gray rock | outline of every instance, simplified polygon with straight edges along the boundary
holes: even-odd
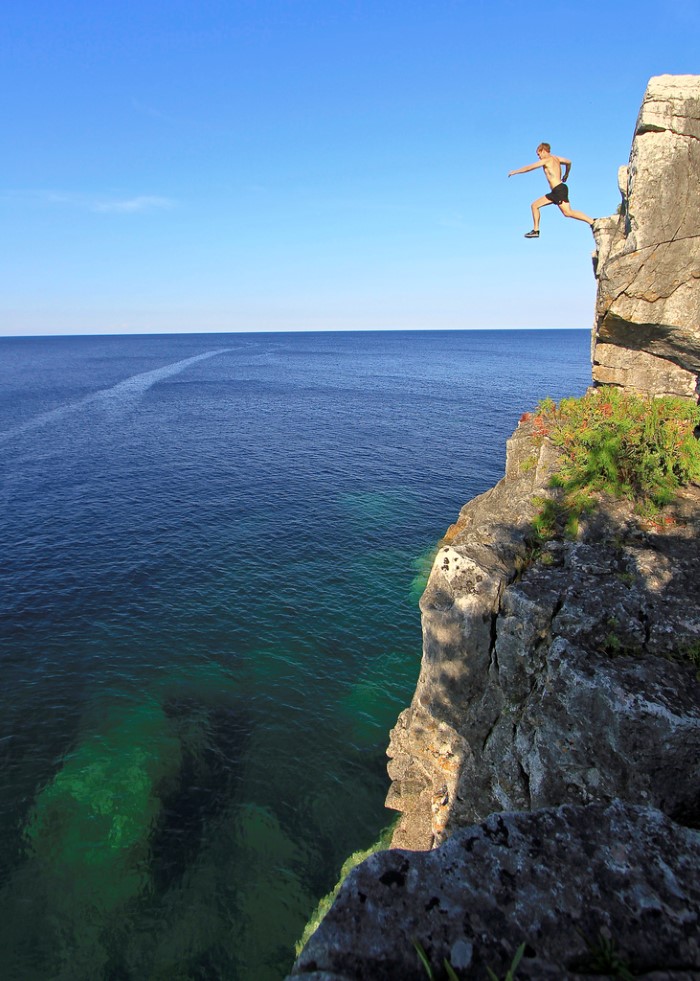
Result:
[[[595,348],[595,380],[602,385],[614,385],[642,392],[690,398],[694,398],[696,394],[696,375],[665,359],[641,350],[635,350],[599,341]]]
[[[700,209],[697,202],[700,177],[700,76],[664,76],[650,79],[637,122],[629,163],[622,176],[626,181],[621,215],[597,221],[594,228],[598,250],[595,264],[598,286],[593,354],[593,378],[596,383],[619,385],[654,394],[695,395],[700,367]]]
[[[538,511],[532,496],[543,488],[557,455],[547,443],[538,448],[532,441],[532,422],[522,424],[508,443],[506,475],[495,487],[465,505],[456,524],[449,529],[443,546],[439,551],[421,601],[424,649],[420,675],[410,708],[401,714],[390,736],[388,773],[392,781],[386,805],[402,812],[402,819],[392,841],[394,847],[428,848],[441,838],[456,797],[456,789],[463,767],[472,768],[486,733],[490,731],[499,708],[485,692],[492,691],[491,676],[495,618],[504,588],[528,560],[530,524]],[[470,814],[468,821],[484,817],[493,807]]]
[[[298,959],[290,977],[318,981],[427,981],[412,941],[419,940],[439,978],[446,977],[441,965],[446,957],[464,981],[487,979],[487,967],[503,978],[520,944],[527,945],[515,977],[520,981],[571,981],[587,976],[612,976],[598,958],[605,948],[638,977],[660,980],[700,979],[700,833],[674,824],[660,812],[614,802],[610,805],[566,806],[520,814],[496,813],[483,823],[457,832],[441,848],[425,853],[397,850],[375,854],[355,870],[345,882],[334,905]]]
[[[551,542],[538,557],[528,543],[529,524],[536,509],[532,496],[549,494],[544,485],[552,462],[544,448],[533,462],[532,422],[524,422],[509,441],[507,475],[495,488],[466,505],[448,543],[439,551],[422,602],[424,654],[415,696],[391,733],[388,770],[392,782],[386,805],[403,813],[392,843],[397,848],[430,849],[458,828],[501,810],[519,810],[618,798],[656,806],[678,820],[700,824],[700,685],[688,653],[700,649],[700,488],[688,488],[657,526],[641,521],[626,503],[602,499],[595,514],[580,526],[578,540]]]

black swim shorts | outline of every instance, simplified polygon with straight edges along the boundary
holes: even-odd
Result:
[[[568,192],[568,188],[565,183],[561,183],[554,187],[551,192],[545,195],[548,200],[557,205],[558,205],[564,202],[568,203],[569,199]]]

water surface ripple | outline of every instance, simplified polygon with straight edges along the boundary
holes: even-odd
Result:
[[[464,502],[502,476],[505,442],[520,414],[542,397],[582,394],[590,378],[587,331],[503,331],[0,339],[0,653],[3,673],[0,790],[0,935],[5,977],[21,979],[211,979],[277,981],[289,969],[296,941],[316,900],[330,888],[346,855],[374,840],[392,816],[384,810],[386,734],[416,685],[421,643],[417,601],[432,547]]]

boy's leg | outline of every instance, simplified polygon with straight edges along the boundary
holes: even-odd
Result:
[[[559,205],[560,211],[567,217],[583,221],[593,226],[593,219],[579,211],[574,211],[571,207],[569,202],[564,202]]]
[[[531,204],[531,208],[533,219],[533,230],[537,232],[539,231],[540,217],[540,209],[545,206],[549,205],[553,203],[546,196],[542,196]]]

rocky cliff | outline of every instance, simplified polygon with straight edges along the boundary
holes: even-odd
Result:
[[[622,385],[657,394],[696,395],[700,368],[700,84],[698,76],[659,76],[650,80],[637,121],[629,165],[620,169],[619,182],[622,200],[618,215],[596,222],[598,291],[593,346],[593,380],[598,383]]]
[[[421,672],[414,698],[391,732],[388,805],[401,813],[391,852],[378,854],[349,877],[335,905],[298,960],[292,976],[331,980],[427,977],[411,942],[417,937],[440,978],[445,957],[463,978],[486,978],[490,966],[502,975],[519,945],[525,945],[516,978],[578,978],[584,975],[683,979],[700,977],[700,895],[697,871],[700,819],[700,487],[690,486],[652,522],[639,517],[628,503],[606,498],[581,522],[576,537],[535,546],[531,521],[547,495],[558,452],[548,440],[534,439],[533,420],[524,419],[508,444],[506,475],[495,487],[466,505],[440,547],[421,604],[424,644]],[[596,222],[598,296],[593,341],[593,380],[654,394],[675,393],[695,401],[700,367],[700,77],[652,78],[638,119],[619,215]]]
[[[424,643],[422,668],[412,705],[401,716],[391,736],[389,774],[393,780],[387,804],[403,813],[392,844],[412,849],[433,847],[456,829],[499,810],[519,810],[618,798],[653,805],[672,816],[700,823],[700,702],[693,663],[682,655],[700,644],[700,488],[691,487],[653,524],[641,520],[627,503],[608,501],[582,522],[576,540],[551,541],[535,560],[530,526],[537,507],[533,499],[546,497],[553,450],[546,444],[537,452],[532,439],[532,422],[525,422],[509,442],[507,475],[495,488],[466,505],[451,532],[451,541],[441,548],[421,602]]]

